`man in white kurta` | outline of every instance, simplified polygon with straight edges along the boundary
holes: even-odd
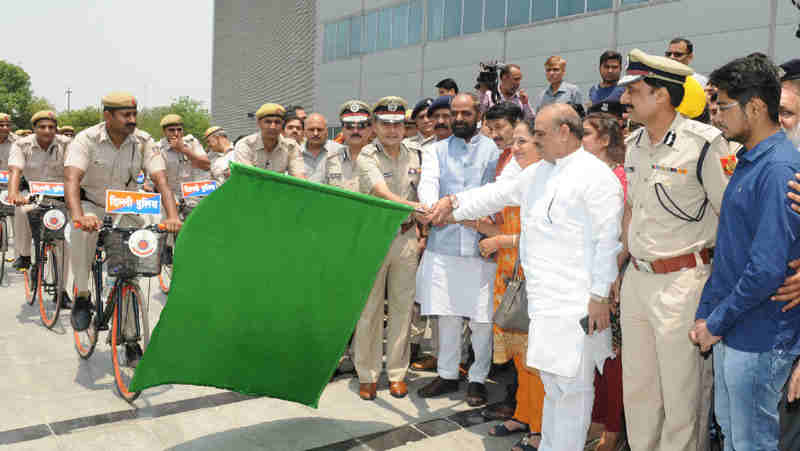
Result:
[[[487,394],[484,384],[491,365],[492,335],[491,323],[493,283],[497,264],[481,257],[478,247],[480,235],[475,231],[458,223],[432,228],[417,275],[416,291],[423,315],[434,315],[438,317],[439,339],[438,378],[418,391],[420,397],[433,397],[458,390],[459,369],[463,318],[469,318],[475,362],[470,366],[466,400],[471,407],[487,403]],[[477,131],[479,112],[471,95],[464,94],[454,97],[451,106],[453,135],[432,145],[429,151],[422,153],[422,172],[418,193],[422,205],[432,205],[444,196],[484,185],[494,180],[499,151],[493,141]]]
[[[544,159],[524,169],[520,175],[440,200],[433,214],[436,222],[454,206],[451,220],[459,221],[493,214],[508,205],[521,206],[520,256],[525,275],[529,306],[530,326],[527,366],[539,369],[546,393],[543,412],[541,451],[582,451],[590,421],[594,395],[593,383],[595,366],[601,370],[605,359],[612,356],[608,315],[608,299],[611,284],[618,274],[616,256],[621,249],[620,237],[623,197],[621,186],[607,165],[580,147],[582,128],[577,114],[567,105],[552,105],[542,109],[536,119],[534,142]],[[584,333],[579,321],[588,314],[592,335]]]

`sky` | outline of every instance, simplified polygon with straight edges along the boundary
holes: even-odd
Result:
[[[30,75],[33,94],[45,98],[61,112],[67,108],[66,89],[71,89],[71,109],[77,109],[91,105],[99,105],[101,96],[117,89],[130,92],[138,99],[140,107],[168,105],[173,99],[184,95],[203,102],[210,110],[213,19],[213,0],[139,0],[133,1],[111,0],[28,0],[14,3],[13,8],[6,8],[2,16],[2,28],[6,43],[0,52],[0,59],[20,66]]]

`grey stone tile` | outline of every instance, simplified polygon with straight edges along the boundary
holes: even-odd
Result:
[[[435,419],[419,423],[414,424],[413,427],[419,430],[429,437],[432,437],[444,434],[462,429],[460,425],[446,419]]]

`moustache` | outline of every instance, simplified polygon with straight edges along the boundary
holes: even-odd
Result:
[[[128,127],[132,127],[134,128],[138,125],[137,124],[136,122],[131,122],[133,123],[128,123],[124,126]]]
[[[446,130],[450,128],[445,124],[438,124],[433,128],[438,129],[444,129]]]
[[[363,136],[361,135],[356,133],[352,133],[354,134],[351,134],[351,138],[360,138]]]

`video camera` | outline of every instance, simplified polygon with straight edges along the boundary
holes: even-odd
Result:
[[[484,62],[479,63],[480,71],[476,80],[478,84],[483,84],[487,85],[492,94],[492,99],[494,103],[498,102],[500,98],[498,88],[499,76],[501,71],[505,68],[505,64],[495,60],[496,61]]]

